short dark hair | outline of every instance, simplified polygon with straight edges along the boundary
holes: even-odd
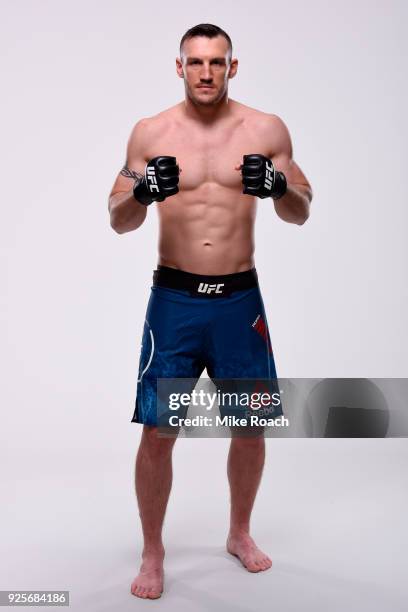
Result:
[[[194,37],[203,36],[209,38],[214,38],[218,36],[223,36],[227,40],[229,47],[230,57],[232,57],[232,44],[230,36],[222,29],[215,25],[207,23],[203,23],[195,26],[186,31],[182,38],[180,42],[180,58],[182,54],[182,47],[185,41]]]

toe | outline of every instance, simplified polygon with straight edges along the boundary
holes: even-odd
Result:
[[[161,595],[161,594],[157,589],[151,588],[148,592],[148,597],[151,599],[156,599],[160,597]]]
[[[133,595],[137,595],[137,592],[139,588],[139,585],[135,583],[133,583],[132,586],[131,591]]]
[[[258,572],[260,569],[256,561],[250,560],[246,565],[248,571],[253,572]]]
[[[131,593],[135,595],[138,588],[138,584],[136,580],[134,580],[131,584]]]

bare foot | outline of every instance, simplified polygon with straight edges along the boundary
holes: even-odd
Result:
[[[229,535],[227,541],[227,551],[231,554],[239,558],[244,567],[250,572],[259,572],[269,569],[272,565],[272,560],[263,552],[257,547],[253,539],[246,533],[241,533],[239,534]]]
[[[156,599],[160,597],[163,591],[164,574],[163,567],[164,552],[159,552],[155,553],[143,553],[142,557],[143,561],[138,575],[133,581],[131,585],[131,593],[138,597],[146,599]]]

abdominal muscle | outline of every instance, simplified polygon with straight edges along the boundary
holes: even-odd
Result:
[[[230,274],[251,269],[254,265],[254,246],[253,231],[256,212],[256,204],[255,199],[241,193],[239,189],[233,189],[207,182],[192,190],[182,191],[161,203],[157,204],[160,224],[159,245],[159,264],[193,273],[207,275]]]

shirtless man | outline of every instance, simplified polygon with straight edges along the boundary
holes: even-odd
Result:
[[[141,571],[131,584],[131,592],[138,597],[154,599],[162,594],[164,549],[162,539],[162,528],[172,480],[171,454],[175,438],[158,437],[155,397],[157,378],[199,377],[205,367],[210,377],[259,378],[276,377],[270,339],[254,266],[254,228],[257,198],[265,199],[263,206],[273,205],[278,216],[286,222],[302,225],[308,218],[312,192],[310,184],[292,157],[291,139],[287,127],[278,116],[253,109],[228,97],[228,81],[237,74],[238,60],[232,58],[232,45],[228,34],[212,24],[199,24],[185,33],[180,44],[180,57],[176,59],[177,75],[184,80],[185,100],[155,116],[137,121],[128,142],[126,164],[116,179],[109,198],[110,224],[119,235],[139,228],[145,220],[149,205],[156,200],[160,223],[159,258],[146,316],[139,370],[136,405],[132,421],[144,424],[136,462],[136,491],[144,538]],[[271,568],[272,560],[257,547],[249,533],[250,518],[264,463],[265,443],[263,435],[254,437],[232,437],[228,459],[228,473],[231,501],[227,551],[239,558],[249,572],[258,572]],[[267,333],[256,333],[260,318]]]

